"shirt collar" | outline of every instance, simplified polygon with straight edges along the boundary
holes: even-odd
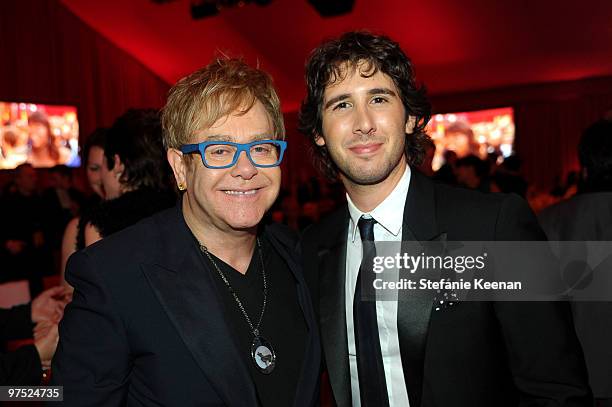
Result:
[[[358,222],[361,216],[370,217],[374,218],[381,226],[394,236],[398,236],[401,230],[403,222],[404,207],[410,183],[411,173],[410,167],[407,164],[404,174],[394,189],[375,209],[368,213],[362,212],[356,207],[347,193],[347,199],[349,214],[350,215],[349,228],[351,241],[354,242],[357,234]]]

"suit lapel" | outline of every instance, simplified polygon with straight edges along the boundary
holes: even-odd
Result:
[[[280,256],[285,260],[291,272],[296,280],[296,290],[298,301],[308,328],[308,337],[306,343],[306,348],[304,354],[304,359],[296,392],[294,406],[307,406],[316,405],[317,401],[313,397],[318,396],[319,377],[318,373],[320,369],[321,361],[321,355],[319,331],[316,321],[309,291],[307,287],[300,267],[292,255],[288,251],[293,245],[289,242],[285,241],[280,233],[276,233],[272,227],[266,227],[265,231],[272,245]]]
[[[434,293],[429,290],[400,290],[398,300],[398,333],[404,374],[411,405],[420,406],[423,379],[423,370],[428,330],[434,299]],[[410,185],[404,210],[404,215],[402,231],[402,240],[409,243],[403,245],[403,252],[409,245],[414,251],[414,242],[423,242],[437,239],[441,237],[437,224],[433,183],[416,171],[412,171]]]
[[[216,390],[224,403],[229,406],[251,406],[257,404],[255,389],[244,361],[242,359],[223,316],[222,306],[215,288],[211,273],[207,270],[197,246],[182,217],[182,213],[177,208],[177,214],[171,221],[161,225],[162,234],[161,250],[166,252],[160,256],[162,264],[143,264],[142,269],[154,292],[180,336],[206,377]]]
[[[323,243],[318,246],[322,249],[318,252],[319,276],[319,291],[320,321],[322,341],[325,354],[326,363],[335,400],[339,406],[351,406],[350,374],[348,352],[345,307],[345,280],[346,242],[348,219],[348,210],[344,210],[339,216],[335,217],[333,223],[321,231],[324,238]]]

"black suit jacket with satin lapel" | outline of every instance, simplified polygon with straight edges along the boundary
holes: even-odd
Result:
[[[398,304],[398,331],[404,374],[411,405],[424,407],[591,406],[592,398],[587,381],[582,351],[574,333],[569,308],[565,303],[464,302],[434,312],[432,295],[423,290],[402,290]],[[445,239],[449,241],[500,241],[540,240],[545,238],[533,214],[525,202],[516,195],[485,194],[435,183],[416,171],[412,171],[402,230],[402,240],[427,241]],[[349,219],[348,209],[344,207],[320,223],[306,230],[302,238],[301,249],[307,282],[311,288],[320,325],[325,364],[329,374],[333,395],[337,405],[343,407],[351,405],[351,394],[345,311],[345,267],[347,231]]]
[[[60,324],[60,340],[53,364],[53,383],[64,386],[64,406],[222,406],[251,407],[257,405],[256,390],[244,360],[234,341],[226,322],[212,272],[207,272],[199,250],[177,206],[162,212],[131,227],[108,237],[71,257],[68,265],[67,280],[75,289],[73,300],[69,305]],[[318,402],[318,384],[321,354],[319,336],[309,293],[294,253],[296,242],[287,231],[278,225],[266,226],[264,233],[287,263],[296,280],[296,293],[308,328],[303,365],[294,406],[312,406]]]

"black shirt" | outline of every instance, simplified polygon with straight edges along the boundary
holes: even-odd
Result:
[[[240,308],[219,274],[204,254],[203,256],[210,272],[214,273],[219,294],[225,310],[225,316],[237,348],[244,359],[256,388],[260,404],[262,407],[275,406],[287,407],[293,405],[303,362],[307,329],[303,313],[297,298],[296,281],[287,264],[265,237],[260,237],[264,259],[267,287],[267,304],[259,331],[261,336],[272,346],[276,355],[276,366],[270,374],[262,374],[255,365],[251,357],[251,347],[254,336]],[[256,247],[247,271],[244,275],[213,255],[213,259],[224,274],[238,296],[254,327],[256,326],[260,316],[263,303],[263,282],[260,257]]]

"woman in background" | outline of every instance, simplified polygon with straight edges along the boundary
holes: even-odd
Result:
[[[85,229],[85,246],[91,244],[100,239],[134,224],[143,219],[161,210],[174,206],[177,198],[171,170],[167,161],[162,139],[162,132],[159,113],[152,109],[130,109],[116,120],[107,135],[104,152],[103,164],[100,172],[106,200],[95,208]]]
[[[60,267],[62,284],[67,285],[64,279],[65,267],[67,260],[73,252],[85,248],[84,227],[88,222],[90,212],[105,196],[102,183],[101,172],[104,156],[104,147],[108,130],[107,128],[98,128],[89,136],[85,143],[83,151],[83,156],[88,183],[94,193],[88,200],[81,209],[80,216],[72,219],[67,225],[63,236],[61,254],[61,263]]]
[[[86,141],[84,149],[84,154],[87,179],[89,184],[95,194],[94,197],[98,203],[100,198],[105,198],[101,177],[101,169],[103,164],[104,152],[104,147],[108,130],[107,128],[97,128]]]

